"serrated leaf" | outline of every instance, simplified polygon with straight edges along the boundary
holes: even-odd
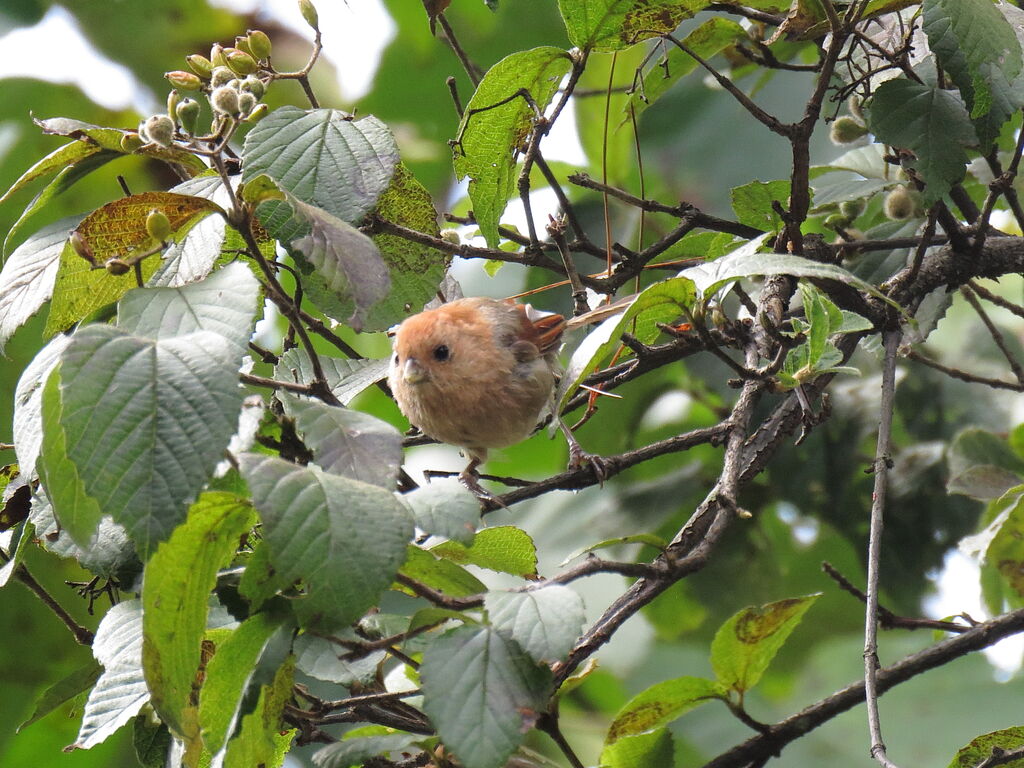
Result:
[[[583,600],[571,589],[557,583],[525,591],[490,591],[485,597],[484,604],[492,624],[499,632],[512,639],[537,662],[555,662],[565,659],[581,633],[585,619]]]
[[[364,327],[367,331],[383,331],[422,310],[425,304],[434,298],[451,262],[451,256],[443,251],[390,234],[377,234],[371,237],[378,248],[390,274],[390,292],[368,311]],[[437,238],[441,234],[433,201],[428,191],[403,164],[399,163],[389,187],[380,198],[374,213],[379,218]]]
[[[930,48],[935,54],[941,66],[950,76],[963,97],[984,150],[997,137],[1003,124],[1024,104],[1024,82],[1020,77],[1024,64],[1020,43],[1013,29],[996,6],[989,0],[925,0],[922,4],[922,23]]]
[[[82,218],[75,216],[63,219],[35,233],[23,243],[8,257],[0,274],[0,354],[15,331],[37,312],[51,296],[62,252],[66,246],[69,233]]]
[[[517,92],[526,91],[539,111],[543,113],[571,66],[571,59],[566,51],[553,47],[541,47],[514,53],[495,64],[485,75],[468,103],[457,137],[454,166],[457,179],[469,178],[469,193],[476,219],[489,247],[496,248],[499,242],[498,222],[515,187],[517,155],[532,129],[536,114],[528,102]]]
[[[605,740],[605,744],[613,744],[623,738],[664,726],[701,704],[712,699],[724,699],[728,693],[718,682],[698,677],[685,676],[659,682],[634,697],[621,707],[608,730]]]
[[[1024,726],[1016,726],[980,735],[959,750],[947,768],[975,768],[994,756],[996,749],[1010,752],[1024,747]],[[1022,760],[1015,760],[1009,763],[1001,763],[1011,768],[1019,768]]]
[[[929,207],[941,198],[964,177],[967,157],[963,147],[977,144],[977,137],[964,105],[955,94],[936,87],[919,83],[900,77],[885,82],[875,91],[870,105],[868,126],[880,142],[912,150],[917,158],[913,165],[926,183],[923,193],[923,206]]]
[[[610,744],[605,745],[601,752],[599,763],[600,768],[660,768],[673,765],[675,761],[674,743],[671,733],[665,728],[657,728],[651,731],[629,736],[625,736]]]
[[[155,245],[144,224],[150,210],[159,209],[168,217],[172,234],[168,240],[178,242],[197,221],[221,210],[214,202],[200,198],[166,192],[148,192],[119,199],[100,208],[87,216],[75,230],[91,251],[94,263],[99,267],[110,258],[126,259]],[[63,250],[53,290],[53,298],[45,331],[49,335],[66,329],[92,312],[116,301],[128,291],[138,285],[132,270],[122,275],[112,275],[104,269],[94,269],[92,264],[69,247]],[[142,280],[147,280],[159,267],[159,260],[154,254],[141,261]]]
[[[460,564],[470,564],[491,570],[522,576],[531,576],[536,574],[537,559],[535,543],[526,532],[513,526],[500,526],[482,530],[476,534],[471,545],[466,546],[455,541],[447,541],[432,547],[430,551],[434,554]]]
[[[391,425],[368,414],[346,408],[327,405],[320,401],[281,393],[279,397],[282,401],[287,415],[295,419],[296,427],[313,453],[316,464],[325,471],[388,489],[394,490],[403,455],[401,434]]]
[[[419,672],[423,693],[423,709],[437,729],[443,743],[456,754],[465,768],[499,768],[522,741],[545,706],[551,683],[550,670],[534,663],[515,642],[507,639],[494,629],[484,626],[472,627],[464,626],[438,637],[425,652]]]
[[[255,523],[255,513],[250,505],[226,493],[208,492],[192,505],[185,523],[177,528],[159,547],[146,566],[142,596],[144,615],[143,667],[153,706],[160,718],[188,745],[199,738],[198,712],[192,693],[201,659],[201,647],[207,621],[209,595],[215,584],[218,570],[230,560],[241,536]]]
[[[415,742],[416,737],[402,733],[356,738],[348,738],[320,749],[312,755],[312,762],[319,768],[349,768],[353,766],[361,766],[372,758],[392,752],[408,751]]]
[[[720,627],[711,645],[711,664],[719,683],[742,694],[757,684],[771,661],[812,604],[820,597],[821,593],[774,602],[758,607],[751,606],[735,614]]]
[[[171,245],[163,254],[161,264],[147,284],[156,287],[179,287],[206,277],[223,256],[222,250],[230,247],[227,241],[229,230],[224,219],[220,216],[211,216],[198,221],[180,241]],[[227,210],[231,204],[231,198],[219,175],[201,175],[170,188],[169,192],[208,199]],[[233,237],[241,238],[233,229],[229,231]],[[270,260],[274,254],[263,253]],[[245,247],[244,242],[238,247]]]
[[[99,744],[134,717],[149,698],[141,663],[143,638],[142,619],[142,605],[140,600],[128,600],[115,605],[106,613],[97,629],[92,648],[94,657],[105,668],[92,690],[84,707],[81,726],[75,744],[77,748],[88,749]]]
[[[343,405],[348,405],[357,395],[377,382],[387,378],[389,362],[388,358],[378,359],[350,359],[334,357],[321,354],[319,358],[329,388]],[[275,376],[280,379],[305,384],[311,383],[314,378],[312,363],[305,350],[295,348],[284,352],[275,368]]]
[[[372,209],[388,186],[399,160],[398,151],[390,130],[372,115],[355,121],[346,113],[330,109],[302,110],[291,105],[272,111],[246,134],[243,151],[243,183],[265,174],[298,199],[350,224],[356,223]],[[308,230],[308,224],[293,216],[287,205],[271,201],[259,207],[260,222],[276,238],[286,243]]]
[[[279,459],[245,453],[239,460],[242,473],[253,493],[253,499],[264,525],[264,534],[274,567],[286,582],[304,580],[307,592],[305,599],[293,602],[305,626],[331,629],[353,622],[377,601],[381,592],[389,586],[406,556],[406,547],[414,532],[411,516],[391,493],[372,485],[324,472],[315,466],[301,467]]]
[[[464,485],[454,478],[443,478],[429,483],[401,496],[402,500],[410,506],[417,527],[425,533],[442,536],[464,545],[472,544],[481,514],[479,501]]]
[[[298,669],[304,673],[319,680],[336,683],[348,687],[357,684],[368,685],[375,680],[378,666],[387,656],[386,651],[374,651],[362,657],[348,660],[341,658],[345,652],[342,647],[326,638],[306,633],[299,636],[294,642],[293,650],[297,658],[296,664]],[[354,641],[360,640],[351,629],[342,630],[341,636]]]
[[[613,51],[625,48],[643,40],[673,31],[684,19],[689,18],[709,4],[708,0],[559,0],[559,8],[572,44],[584,50]]]
[[[637,116],[682,78],[699,67],[696,60],[676,46],[666,44],[667,49],[660,61],[651,66],[633,92],[624,109],[624,113]],[[746,31],[735,21],[721,17],[714,17],[704,22],[681,40],[686,47],[706,61],[738,40],[745,40],[749,37]]]
[[[773,208],[772,203],[777,202],[785,208],[788,204],[790,193],[790,182],[782,180],[763,182],[756,180],[742,186],[733,188],[731,192],[732,206],[739,222],[763,231],[776,231],[782,226],[782,220]]]
[[[211,475],[234,432],[244,393],[236,381],[241,358],[235,346],[220,334],[202,331],[160,339],[139,337],[112,326],[89,326],[76,333],[63,353],[60,369],[60,425],[66,437],[66,458],[77,468],[82,490],[104,512],[126,527],[144,560],[184,517],[187,508]],[[47,487],[57,518],[67,526],[80,546],[88,542],[90,532],[72,530],[65,520],[68,504]],[[44,393],[44,439],[43,458],[47,480],[53,481],[62,458],[57,450],[46,450],[46,397]]]
[[[252,615],[244,621],[224,640],[217,644],[216,650],[206,667],[204,680],[199,693],[198,715],[204,747],[215,756],[223,748],[236,722],[244,694],[253,676],[260,657],[276,632],[287,628],[280,618],[270,613],[263,612]]]
[[[483,593],[487,588],[481,581],[463,568],[450,560],[440,559],[430,552],[419,547],[410,545],[408,549],[407,558],[401,569],[402,574],[450,596],[461,597]]]
[[[242,718],[239,732],[228,744],[223,768],[252,768],[257,765],[266,768],[279,768],[296,732],[294,729],[286,730],[281,717],[285,705],[291,697],[294,673],[294,657],[290,656],[278,670],[270,684],[262,686],[255,709]]]

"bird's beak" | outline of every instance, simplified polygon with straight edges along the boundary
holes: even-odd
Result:
[[[408,358],[405,363],[403,370],[403,377],[404,381],[410,384],[417,384],[427,380],[427,373],[415,358]]]

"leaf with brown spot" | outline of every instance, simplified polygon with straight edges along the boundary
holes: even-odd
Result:
[[[657,683],[634,697],[620,709],[612,723],[605,739],[606,745],[610,745],[622,738],[642,733],[668,724],[686,712],[711,699],[726,699],[727,690],[717,682],[699,677],[685,676]]]
[[[771,661],[811,605],[821,596],[817,594],[783,600],[756,607],[747,607],[733,616],[722,625],[716,634],[711,647],[711,663],[720,684],[741,693],[750,689],[759,681]]]

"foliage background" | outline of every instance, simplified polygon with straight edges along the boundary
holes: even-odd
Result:
[[[863,583],[861,546],[866,531],[864,439],[873,428],[850,403],[877,397],[870,355],[857,361],[869,370],[863,379],[844,384],[848,400],[837,399],[835,419],[800,447],[788,447],[740,502],[756,514],[751,522],[733,527],[709,568],[672,590],[622,630],[601,654],[602,669],[583,686],[563,714],[563,726],[585,760],[595,760],[609,718],[628,697],[662,678],[708,674],[707,649],[713,632],[723,620],[744,606],[822,590],[824,594],[748,702],[748,711],[763,722],[778,720],[860,676],[862,619],[859,604],[837,590],[818,568],[827,559],[855,582]],[[647,112],[640,124],[648,198],[690,201],[711,214],[729,215],[729,189],[754,179],[785,178],[791,161],[785,143],[748,119],[735,102],[691,75]],[[385,0],[399,31],[381,59],[374,86],[358,103],[346,102],[325,62],[318,65],[315,87],[325,104],[375,115],[397,129],[402,154],[441,206],[453,197],[449,140],[459,125],[443,80],[453,74],[465,99],[472,88],[451,52],[429,34],[420,2]],[[63,626],[21,586],[0,592],[0,673],[5,693],[0,699],[0,765],[21,766],[44,760],[75,767],[135,765],[127,728],[93,750],[58,754],[76,735],[80,712],[66,707],[13,737],[41,690],[90,659],[87,649],[69,646]],[[541,572],[549,572],[571,551],[606,536],[643,530],[671,535],[702,496],[719,454],[704,448],[644,464],[608,489],[551,496],[491,517],[492,525],[513,518],[542,543]],[[894,759],[921,765],[943,765],[956,750],[979,733],[1020,724],[1020,676],[995,686],[990,665],[976,654],[898,688],[881,701]],[[279,50],[291,33],[265,18],[240,16],[197,0],[107,4],[81,0],[65,4],[96,48],[127,67],[158,98],[166,89],[160,73],[181,67],[181,56],[255,25],[271,33]],[[924,575],[941,567],[943,553],[977,521],[978,504],[945,494],[942,462],[905,481],[916,494],[913,508],[894,505],[886,545],[886,602],[896,609],[914,614],[933,587]],[[718,404],[724,370],[708,356],[649,375],[629,388],[625,400],[607,402],[580,438],[593,452],[612,453],[710,421],[705,405],[658,397],[682,385]],[[28,79],[0,80],[0,190],[9,186],[29,162],[65,141],[41,135],[28,118],[66,115],[100,125],[133,127],[141,116],[102,109],[74,88]],[[903,447],[948,439],[968,423],[1004,430],[1020,406],[1009,398],[965,399],[963,389],[910,364],[901,387],[899,437]],[[447,12],[470,56],[485,69],[509,52],[544,45],[568,46],[554,1],[504,0],[495,14],[479,2],[462,0]],[[862,709],[855,709],[788,747],[779,765],[863,765],[868,757]],[[109,165],[56,200],[44,215],[51,220],[94,208],[118,195],[115,174],[123,174],[133,192],[167,187],[168,180],[158,165],[133,158]],[[721,706],[695,710],[674,727],[693,753],[681,759],[687,765],[749,735]],[[996,360],[996,352],[971,313],[956,305],[940,327],[943,351],[952,357]],[[490,467],[497,474],[542,475],[564,460],[562,443],[539,437],[504,452]],[[41,317],[17,333],[0,368],[0,424],[10,424],[16,378],[40,346]],[[33,550],[26,563],[87,627],[97,623],[61,582],[89,578],[74,565]],[[757,97],[770,111],[792,120],[803,105],[812,77],[788,74],[765,83]],[[474,268],[466,290],[505,296],[540,279],[507,266],[490,283]],[[602,575],[578,584],[593,618],[623,587],[621,577]],[[0,33],[39,21],[49,3],[21,0],[0,7]],[[882,664],[930,643],[929,636],[890,632],[883,637]],[[636,190],[636,165],[628,151],[608,169],[611,182]],[[581,136],[595,177],[599,177],[592,115],[582,114]],[[401,423],[392,403],[370,393],[356,406]],[[457,469],[453,449],[428,448],[417,462]],[[32,193],[23,193],[0,209],[0,231],[6,232]],[[568,292],[562,289],[536,301],[547,309],[569,310]],[[818,164],[839,153],[820,133],[811,149]],[[359,350],[381,355],[387,344],[380,338],[354,338]],[[581,200],[583,213],[596,222],[602,214],[597,197]],[[1000,290],[1020,300],[1021,281],[1005,279]],[[628,73],[632,52],[619,55],[618,72]],[[603,86],[595,65],[590,88]]]

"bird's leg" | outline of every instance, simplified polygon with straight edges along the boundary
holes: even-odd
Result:
[[[563,433],[567,441],[570,455],[569,469],[580,469],[588,465],[592,467],[600,486],[602,486],[607,477],[608,465],[602,457],[585,451],[581,446],[571,430],[557,414],[555,418],[559,428]]]
[[[470,460],[466,467],[459,475],[459,479],[474,495],[483,500],[493,502],[502,507],[506,506],[500,499],[481,485],[479,481],[479,474],[477,469],[483,461],[483,457],[469,454]]]

